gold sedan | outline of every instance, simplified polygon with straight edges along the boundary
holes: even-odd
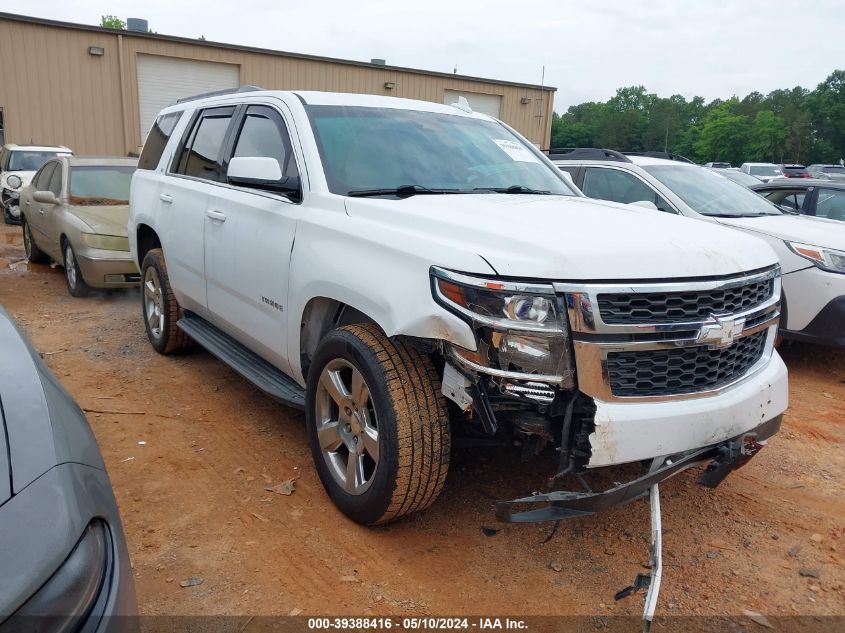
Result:
[[[22,192],[20,200],[21,216],[26,256],[31,263],[43,263],[51,259],[64,267],[69,294],[76,297],[86,297],[92,288],[121,288],[139,285],[140,276],[138,269],[130,254],[127,235],[128,203],[131,178],[137,164],[137,159],[60,156],[45,163]]]

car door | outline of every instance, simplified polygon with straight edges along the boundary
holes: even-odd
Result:
[[[588,197],[628,204],[636,202],[651,202],[661,211],[673,213],[678,213],[666,200],[644,181],[635,175],[612,167],[596,166],[587,166],[584,171],[581,190]]]
[[[220,326],[252,349],[284,371],[289,371],[286,342],[288,273],[299,208],[296,196],[287,196],[265,183],[260,185],[233,185],[216,188],[209,198],[209,212],[205,227],[205,240],[209,311]],[[239,114],[231,141],[230,157],[270,157],[278,161],[282,174],[278,187],[299,182],[299,173],[286,121],[280,111],[267,105],[254,104],[247,107]]]
[[[816,217],[845,221],[845,189],[825,187],[817,187],[813,212]]]
[[[54,170],[56,166],[56,161],[49,161],[40,168],[29,185],[29,192],[26,199],[22,201],[22,211],[30,228],[30,233],[37,246],[46,253],[53,255],[49,246],[50,237],[47,231],[47,224],[45,216],[47,206],[34,200],[33,196],[36,191],[47,191]]]
[[[180,146],[175,155],[168,177],[164,179],[159,192],[159,200],[167,229],[162,237],[164,250],[172,285],[182,306],[203,315],[207,314],[207,296],[204,240],[210,191],[225,181],[225,174],[221,162],[224,145],[235,110],[234,106],[206,108],[197,112],[187,127]]]
[[[64,231],[63,224],[64,206],[63,185],[66,180],[65,167],[63,161],[55,161],[55,166],[50,175],[46,190],[54,194],[61,203],[56,205],[46,204],[41,204],[42,215],[41,215],[44,228],[44,233],[48,241],[46,252],[57,261],[63,261],[63,255],[61,247],[61,236]]]

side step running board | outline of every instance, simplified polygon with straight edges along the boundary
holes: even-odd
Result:
[[[302,410],[306,407],[304,390],[295,381],[221,330],[199,316],[186,312],[182,319],[177,322],[177,326],[208,351],[231,367],[235,371],[272,397],[287,405]]]

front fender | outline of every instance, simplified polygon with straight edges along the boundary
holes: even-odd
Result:
[[[490,274],[494,272],[477,254],[434,243],[428,240],[412,239],[407,233],[379,224],[336,213],[330,225],[308,220],[300,222],[290,266],[288,337],[290,366],[300,375],[293,376],[301,381],[299,352],[302,316],[309,301],[319,296],[345,303],[366,315],[381,327],[388,336],[402,335],[447,341],[471,350],[476,348],[474,334],[464,321],[440,307],[432,298],[429,271],[433,264],[467,272]]]

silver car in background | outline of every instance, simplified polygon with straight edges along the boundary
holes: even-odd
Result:
[[[130,254],[127,236],[128,202],[131,179],[138,160],[126,158],[95,158],[60,156],[45,162],[21,194],[21,218],[26,256],[31,263],[44,263],[51,259],[64,267],[68,290],[73,297],[87,296],[92,288],[119,288],[139,285],[139,271]]]

